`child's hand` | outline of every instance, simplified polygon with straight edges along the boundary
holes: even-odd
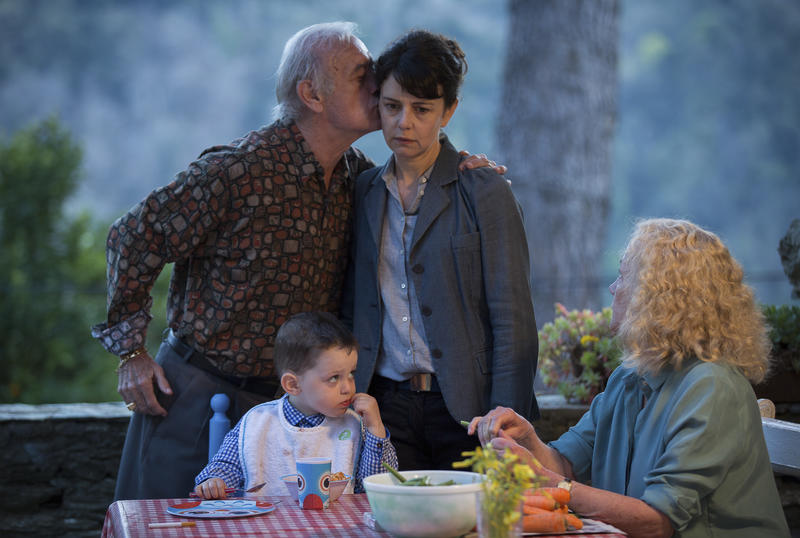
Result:
[[[225,481],[220,478],[210,478],[196,486],[194,491],[197,496],[206,499],[223,499],[227,497]]]
[[[374,397],[364,393],[356,393],[352,400],[352,407],[363,419],[365,428],[378,438],[386,438],[386,431],[381,418],[377,402]]]

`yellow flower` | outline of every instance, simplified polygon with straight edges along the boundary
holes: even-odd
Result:
[[[509,527],[520,519],[519,507],[522,501],[525,490],[540,485],[543,481],[529,465],[519,462],[519,458],[510,451],[505,451],[500,459],[489,444],[485,447],[476,447],[475,451],[465,452],[461,455],[468,457],[465,461],[454,463],[454,467],[465,467],[471,465],[473,470],[486,475],[482,485],[484,496],[484,505],[489,518],[490,536],[507,536]],[[541,468],[541,464],[534,459],[535,468]]]
[[[580,342],[581,346],[586,346],[588,342],[598,342],[599,338],[595,336],[591,335],[585,335],[581,337]]]

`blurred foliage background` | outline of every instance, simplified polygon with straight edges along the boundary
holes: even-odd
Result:
[[[459,109],[447,130],[457,147],[497,155],[495,134],[507,22],[506,3],[481,0],[309,1],[263,0],[198,1],[0,0],[0,320],[0,401],[26,403],[116,400],[116,360],[88,335],[91,325],[103,320],[105,307],[105,235],[111,222],[155,187],[166,183],[205,147],[225,142],[271,121],[275,69],[284,43],[298,28],[325,20],[353,20],[375,56],[392,39],[411,27],[424,27],[457,38],[471,63]],[[800,216],[800,49],[800,3],[793,0],[673,0],[622,0],[617,128],[614,144],[613,204],[603,266],[597,269],[598,296],[604,305],[611,301],[603,290],[615,274],[619,252],[636,216],[686,217],[715,231],[729,244],[764,303],[792,303],[775,248],[793,218]],[[163,328],[167,270],[156,286],[149,346],[154,352]],[[380,134],[375,132],[355,144],[379,163],[389,155]],[[528,216],[528,233],[536,233],[534,216]],[[553,305],[536,305],[537,310],[551,310]]]

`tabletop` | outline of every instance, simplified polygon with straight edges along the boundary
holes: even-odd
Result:
[[[102,529],[102,538],[171,537],[190,538],[232,536],[286,536],[343,537],[388,537],[389,533],[376,531],[368,525],[369,517],[365,518],[370,509],[366,494],[345,494],[335,501],[325,510],[305,510],[300,508],[296,500],[288,496],[260,496],[254,499],[276,503],[276,510],[263,515],[223,519],[205,519],[173,516],[167,512],[169,506],[190,502],[196,499],[160,499],[116,501],[109,506]],[[605,537],[621,537],[625,534],[608,533],[576,535],[571,533],[562,535],[547,535],[551,538],[584,536],[596,538]],[[196,524],[188,527],[150,528],[151,523],[191,522]]]
[[[264,536],[380,537],[390,536],[386,532],[375,532],[364,523],[363,515],[371,510],[365,494],[343,495],[324,510],[305,510],[300,508],[296,500],[288,496],[261,496],[256,499],[276,503],[276,509],[268,514],[237,518],[219,519],[204,519],[173,516],[167,512],[168,506],[184,503],[190,499],[158,499],[117,501],[110,505],[104,522],[102,538],[131,538],[143,536],[175,537]],[[183,522],[195,522],[193,527],[150,529],[150,523]]]

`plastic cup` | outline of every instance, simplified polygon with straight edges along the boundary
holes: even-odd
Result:
[[[331,470],[331,458],[301,458],[296,460],[298,487],[298,501],[301,508],[306,509],[323,509],[328,507],[329,503],[329,497]]]

